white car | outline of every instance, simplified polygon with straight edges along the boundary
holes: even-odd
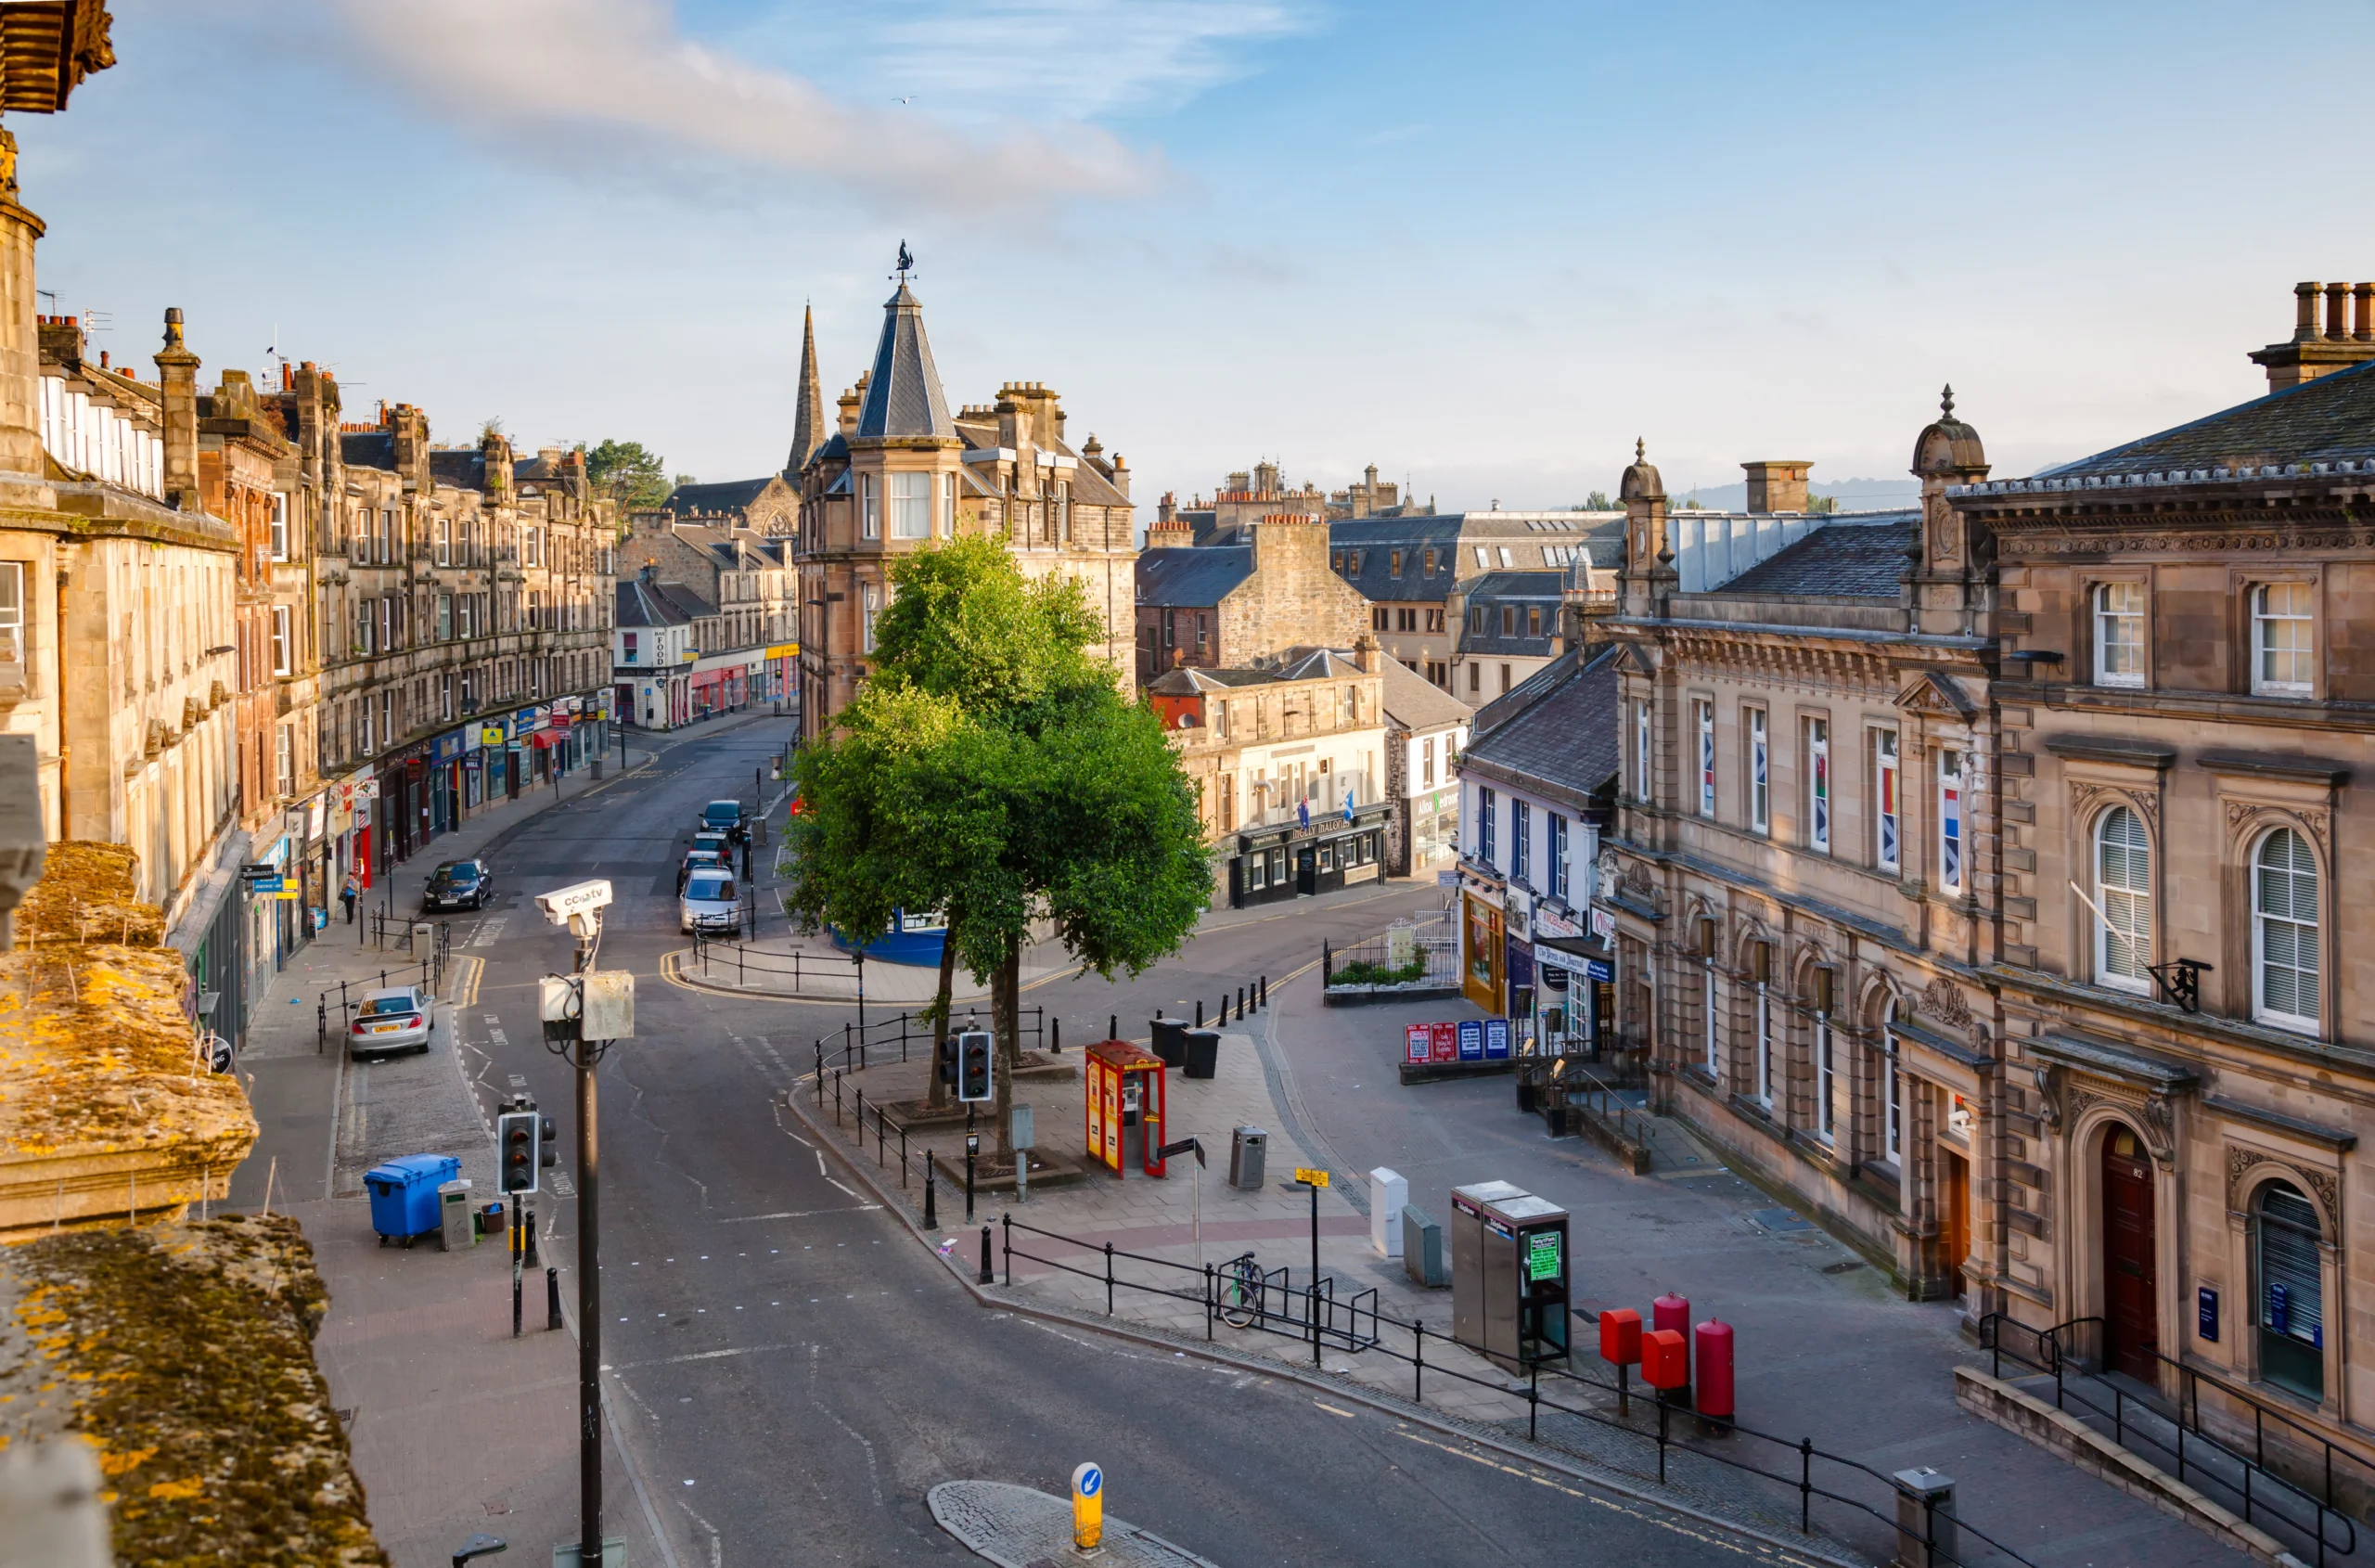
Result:
[[[680,928],[686,934],[713,931],[731,934],[739,929],[743,914],[735,880],[731,872],[718,867],[696,866],[687,877],[680,900]]]
[[[405,1050],[427,1052],[432,1047],[435,1025],[434,1002],[420,986],[404,986],[372,990],[365,996],[350,1030],[349,1049],[354,1059]]]

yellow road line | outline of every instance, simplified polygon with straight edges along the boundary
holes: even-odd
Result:
[[[484,970],[484,959],[464,955],[456,959],[456,971],[450,989],[449,1002],[455,1006],[474,1006],[478,999],[480,983]]]

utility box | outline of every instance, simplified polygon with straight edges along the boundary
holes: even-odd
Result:
[[[1449,1285],[1452,1279],[1444,1256],[1442,1226],[1421,1208],[1406,1203],[1402,1210],[1403,1256],[1407,1274],[1414,1282],[1426,1289],[1441,1289]]]
[[[1033,1109],[1028,1104],[1016,1104],[1010,1109],[1012,1143],[1017,1150],[1027,1150],[1034,1147]]]
[[[467,1250],[476,1244],[476,1231],[470,1202],[471,1182],[466,1177],[443,1182],[437,1189],[442,1248],[446,1251]]]
[[[1233,1130],[1229,1167],[1229,1186],[1239,1190],[1258,1191],[1264,1187],[1267,1133],[1263,1129],[1252,1126],[1239,1126]]]
[[[1511,1369],[1563,1358],[1568,1355],[1568,1212],[1506,1183],[1493,1182],[1454,1189],[1453,1280],[1455,1337]]]
[[[1929,1466],[1896,1472],[1892,1477],[1897,1492],[1898,1550],[1894,1561],[1898,1568],[1935,1568],[1962,1562],[1955,1509],[1955,1483],[1951,1477]]]
[[[1370,1171],[1370,1227],[1372,1246],[1379,1254],[1389,1259],[1403,1255],[1404,1244],[1401,1213],[1407,1202],[1408,1185],[1406,1179],[1389,1168],[1380,1167]]]

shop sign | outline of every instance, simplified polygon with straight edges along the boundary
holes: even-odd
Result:
[[[1484,1054],[1484,1020],[1464,1020],[1457,1022],[1457,1059],[1462,1061],[1482,1060]],[[1506,1056],[1506,1035],[1503,1051]]]
[[[458,759],[464,750],[462,732],[456,730],[436,737],[433,741],[431,756],[434,763],[443,765]]]
[[[794,642],[786,644],[773,645],[766,648],[764,654],[764,660],[770,660],[798,658],[800,651],[800,645]]]
[[[1510,1021],[1506,1017],[1494,1017],[1483,1020],[1483,1056],[1484,1060],[1507,1060],[1510,1053]]]
[[[1532,894],[1522,888],[1512,885],[1507,889],[1503,898],[1506,933],[1511,938],[1522,942],[1531,940]]]
[[[499,747],[505,744],[508,738],[506,726],[500,722],[481,726],[479,732],[481,745],[489,747]]]
[[[1614,912],[1596,904],[1589,911],[1591,935],[1604,945],[1611,943],[1615,934],[1616,923]]]
[[[1582,973],[1595,980],[1613,982],[1614,976],[1612,965],[1606,960],[1591,958],[1563,949],[1538,945],[1533,948],[1533,956],[1536,963],[1549,968]]]
[[[1572,937],[1581,934],[1581,927],[1572,919],[1546,909],[1536,908],[1532,919],[1532,932],[1534,937]]]
[[[316,841],[323,837],[326,819],[327,796],[317,795],[305,805],[307,832],[308,841]]]

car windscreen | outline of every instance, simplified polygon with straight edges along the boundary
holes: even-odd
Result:
[[[479,873],[475,867],[466,864],[440,867],[433,876],[433,880],[468,885],[478,880]]]
[[[740,812],[738,804],[732,803],[713,803],[705,808],[704,819],[712,825],[729,826],[739,819]]]
[[[691,899],[706,901],[731,902],[736,897],[733,880],[725,877],[697,874],[688,883],[687,896]]]
[[[418,1012],[417,1004],[411,996],[372,997],[366,1000],[361,1010],[362,1016],[369,1017]]]

